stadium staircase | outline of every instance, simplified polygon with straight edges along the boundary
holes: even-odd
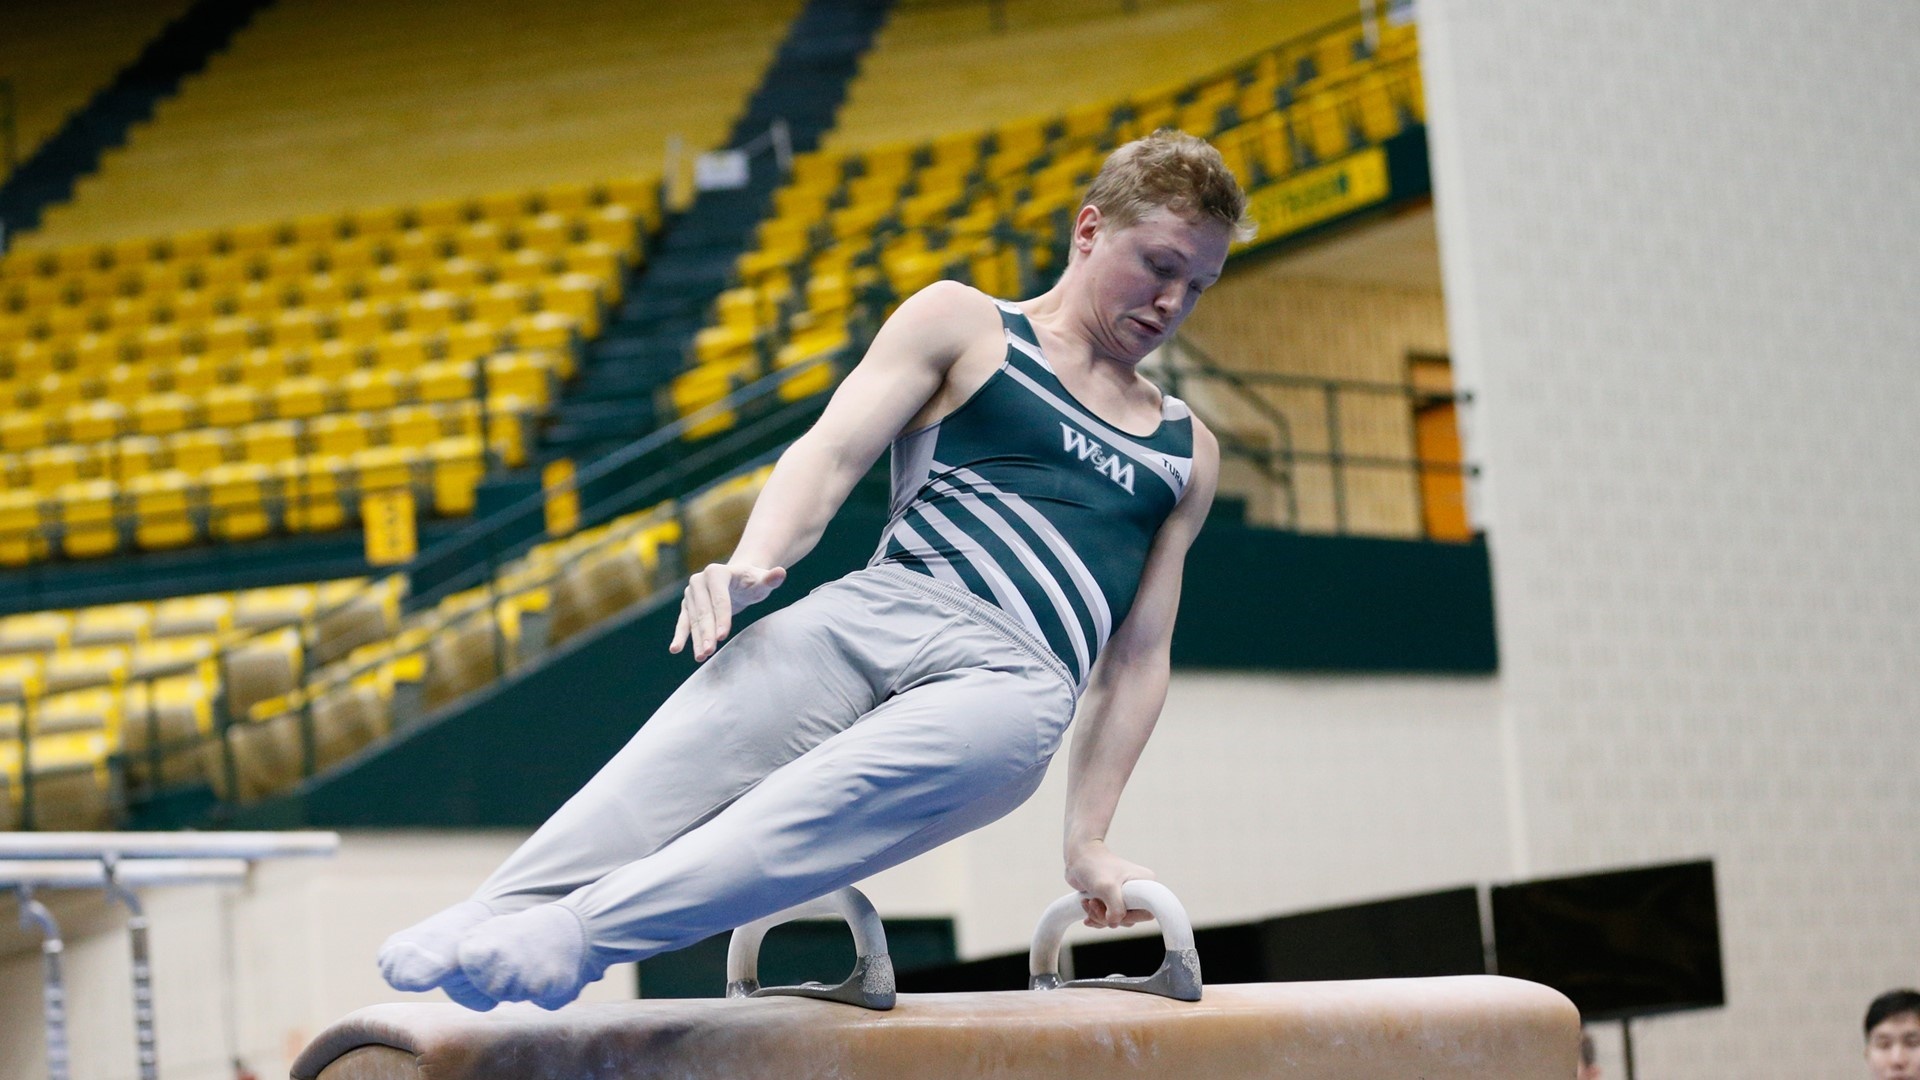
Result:
[[[736,260],[747,249],[776,189],[784,179],[770,152],[752,153],[748,183],[742,188],[700,191],[686,211],[668,221],[652,258],[629,285],[625,302],[610,320],[602,337],[587,349],[579,382],[569,390],[542,442],[550,455],[589,460],[658,428],[667,419],[654,404],[662,385],[683,369],[695,333],[702,328],[715,297],[730,286]],[[730,148],[766,143],[775,124],[784,123],[792,154],[813,151],[832,125],[847,88],[890,7],[890,0],[812,0],[798,17],[726,142]]]
[[[103,152],[124,144],[132,127],[151,118],[157,103],[176,92],[182,80],[200,70],[269,0],[201,0],[166,27],[135,60],[85,105],[0,184],[0,226],[6,238],[37,226],[46,207],[69,199],[76,181],[97,169]]]

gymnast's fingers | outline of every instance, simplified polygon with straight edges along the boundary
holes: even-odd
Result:
[[[712,618],[709,597],[697,574],[689,583],[685,590],[683,603],[689,617],[695,661],[704,660],[712,648],[711,641]]]
[[[713,614],[713,642],[715,646],[725,639],[730,630],[731,618],[734,608],[731,595],[733,576],[732,568],[715,564],[708,567],[703,576]]]
[[[683,603],[678,616],[674,633],[669,648],[670,653],[677,654],[681,651],[689,636],[689,622],[686,602],[683,597]]]

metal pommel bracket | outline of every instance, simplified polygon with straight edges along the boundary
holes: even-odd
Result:
[[[728,946],[726,997],[735,998],[770,996],[799,996],[844,1003],[881,1011],[893,1009],[896,1001],[896,985],[881,919],[868,899],[855,888],[848,887],[735,929]],[[832,914],[845,919],[854,936],[857,959],[852,973],[839,985],[810,982],[795,986],[760,987],[757,966],[760,948],[767,932],[774,927],[800,918]]]
[[[1148,993],[1183,1001],[1199,1001],[1202,996],[1201,970],[1191,924],[1183,906],[1169,889],[1154,880],[1135,880],[1124,883],[1123,896],[1129,908],[1149,911],[1160,926],[1166,950],[1162,964],[1152,975],[1141,977],[1114,975],[1101,978],[1062,980],[1059,975],[1059,955],[1066,929],[1085,917],[1081,904],[1086,895],[1071,892],[1047,907],[1036,928],[1030,953],[1030,990],[1087,987],[1096,987]]]

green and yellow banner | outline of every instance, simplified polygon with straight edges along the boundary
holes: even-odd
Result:
[[[1258,225],[1258,233],[1252,240],[1233,246],[1233,253],[1256,248],[1333,219],[1386,200],[1391,191],[1387,150],[1377,145],[1256,190],[1249,195],[1248,215]]]

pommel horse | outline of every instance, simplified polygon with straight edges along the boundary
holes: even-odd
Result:
[[[1177,898],[1158,882],[1134,881],[1124,887],[1129,907],[1152,911],[1166,946],[1165,960],[1149,977],[1061,978],[1058,953],[1066,930],[1081,917],[1078,893],[1061,897],[1044,912],[1033,938],[1028,991],[898,995],[879,915],[852,887],[737,929],[729,944],[726,998],[573,1005],[555,1014],[519,1007],[481,1015],[452,1004],[385,1004],[358,1010],[321,1034],[292,1064],[294,1080],[870,1080],[1110,1080],[1115,1076],[1161,1080],[1569,1080],[1575,1073],[1580,1035],[1578,1011],[1562,994],[1537,984],[1489,976],[1203,986],[1191,925]],[[844,917],[855,935],[856,965],[842,983],[761,987],[756,976],[759,947],[769,929],[791,919],[828,914]]]

